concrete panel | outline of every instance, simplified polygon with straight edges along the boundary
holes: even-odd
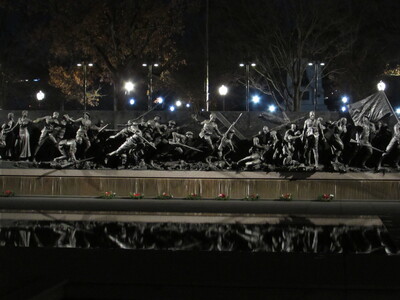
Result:
[[[213,199],[220,193],[224,193],[232,199],[242,199],[252,193],[259,194],[261,199],[278,199],[282,193],[292,193],[294,200],[316,200],[319,195],[325,193],[334,194],[336,200],[376,200],[381,199],[400,200],[400,186],[399,173],[388,176],[380,174],[351,174],[340,179],[328,173],[317,173],[307,179],[294,179],[271,174],[234,173],[204,172],[187,172],[177,177],[172,176],[175,172],[168,172],[148,171],[144,173],[137,173],[133,176],[104,176],[108,173],[92,173],[88,176],[69,176],[65,170],[65,176],[42,176],[39,170],[35,170],[37,176],[27,175],[6,175],[0,176],[0,183],[1,191],[12,190],[18,195],[85,196],[99,196],[102,192],[109,191],[116,192],[119,197],[127,197],[130,192],[138,192],[144,194],[146,198],[153,198],[165,192],[173,195],[177,198],[184,198],[191,193],[199,194],[202,198]]]

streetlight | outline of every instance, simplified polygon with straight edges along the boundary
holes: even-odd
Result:
[[[181,100],[177,100],[175,103],[176,107],[181,107],[182,105],[182,101]]]
[[[36,97],[38,101],[42,101],[45,97],[45,94],[40,90],[36,95]]]
[[[87,95],[86,97],[87,89],[87,67],[93,67],[93,63],[88,63],[84,62],[82,63],[78,63],[77,66],[79,67],[83,67],[84,77],[84,111],[86,111],[87,101]]]
[[[225,111],[225,96],[226,96],[228,92],[228,88],[224,85],[221,85],[218,90],[219,94],[222,96],[223,102],[223,111]]]
[[[400,108],[397,108],[396,111],[396,113],[400,115]]]
[[[133,92],[134,86],[134,84],[130,81],[126,82],[125,81],[124,88],[127,92],[129,94],[132,90]]]
[[[153,71],[153,67],[158,67],[159,65],[158,63],[146,64],[148,63],[143,63],[142,66],[148,68],[148,88],[147,92],[148,100],[148,110],[150,110],[152,105],[153,83],[152,80]]]
[[[154,103],[158,104],[162,104],[164,101],[165,100],[161,97],[159,97],[155,99]]]
[[[249,95],[250,77],[250,66],[253,67],[257,66],[256,65],[255,63],[240,63],[239,66],[241,67],[245,67],[246,77],[246,111],[249,111]]]
[[[346,106],[342,106],[341,109],[342,112],[346,112],[347,109]]]
[[[171,112],[175,111],[175,106],[171,105],[169,108],[169,109]]]
[[[131,98],[129,99],[129,103],[132,107],[135,103],[135,99],[134,98]]]
[[[348,97],[347,96],[343,96],[341,100],[343,104],[344,102],[344,104],[348,103]]]
[[[378,91],[382,91],[383,92],[385,90],[386,86],[386,84],[382,81],[380,81],[377,85]]]
[[[274,105],[270,105],[268,108],[269,112],[273,113],[274,112],[276,111],[276,106]]]
[[[45,94],[40,90],[39,91],[36,95],[37,100],[39,101],[39,105],[38,105],[40,109],[40,104],[43,99],[45,98]]]
[[[314,111],[316,111],[318,98],[318,91],[319,73],[320,67],[326,66],[324,62],[320,62],[316,61],[315,62],[311,62],[307,64],[310,66],[314,66],[314,92],[313,99]]]
[[[260,101],[260,97],[257,95],[256,95],[252,97],[252,101],[254,104],[258,104]]]

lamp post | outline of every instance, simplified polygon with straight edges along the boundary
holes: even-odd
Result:
[[[78,63],[77,66],[79,67],[83,67],[84,79],[84,111],[86,111],[87,105],[87,99],[86,95],[87,91],[87,68],[89,67],[93,67],[93,63],[88,63],[84,62],[82,63]]]
[[[241,67],[245,67],[246,79],[246,111],[249,111],[249,106],[250,108],[249,101],[249,95],[250,77],[250,66],[253,67],[257,66],[256,65],[255,63],[240,63],[239,66]]]
[[[40,89],[39,91],[36,95],[36,97],[38,101],[39,104],[38,105],[40,109],[40,104],[45,97],[44,91],[43,93]]]
[[[386,84],[382,81],[380,81],[377,85],[378,91],[384,92],[383,91],[385,90],[386,86]]]
[[[158,67],[159,65],[158,63],[146,64],[148,63],[143,63],[142,66],[148,68],[148,88],[147,92],[148,100],[148,110],[150,110],[152,105],[153,83],[152,77],[153,73],[153,67]]]
[[[315,112],[317,108],[318,94],[319,75],[320,67],[325,66],[325,63],[323,62],[314,61],[307,64],[310,66],[314,66],[314,74],[313,78],[314,82],[313,97],[313,102],[314,110]]]
[[[224,85],[221,85],[218,90],[219,94],[222,96],[223,104],[223,111],[225,111],[225,96],[226,96],[228,92],[228,88]]]

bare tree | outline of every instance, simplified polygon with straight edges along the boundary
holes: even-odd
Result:
[[[335,59],[348,51],[352,43],[352,37],[351,33],[354,29],[346,25],[350,16],[342,9],[337,1],[298,0],[241,2],[241,8],[234,11],[230,10],[231,14],[236,14],[240,11],[241,22],[236,22],[235,34],[246,38],[246,43],[235,44],[235,49],[241,48],[244,58],[253,59],[257,64],[251,77],[251,86],[264,93],[275,95],[276,102],[283,109],[296,111],[300,110],[301,99],[311,81],[306,78],[306,69],[309,62],[321,61],[325,63],[323,70],[324,76],[328,76],[333,72],[339,72],[332,66]]]

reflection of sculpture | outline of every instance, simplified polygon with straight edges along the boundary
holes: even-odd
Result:
[[[17,156],[21,159],[27,159],[31,156],[30,139],[30,135],[28,129],[28,125],[32,122],[28,117],[28,111],[24,110],[23,112],[22,110],[22,115],[18,120],[19,131],[18,142],[19,155]]]

